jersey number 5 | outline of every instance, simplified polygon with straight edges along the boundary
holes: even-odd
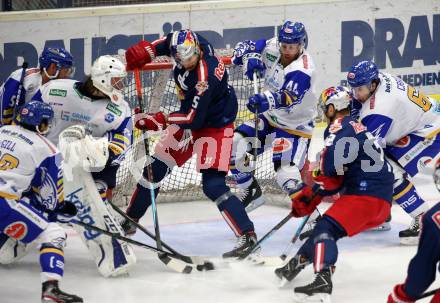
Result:
[[[425,112],[429,111],[431,109],[432,105],[430,101],[424,94],[420,93],[417,89],[413,87],[408,85],[407,91],[407,95],[410,101],[414,103],[418,106]]]

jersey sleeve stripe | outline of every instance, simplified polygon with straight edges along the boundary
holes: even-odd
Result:
[[[205,59],[201,58],[199,62],[198,77],[198,81],[201,82],[207,82],[207,73],[208,75],[207,65]]]
[[[188,114],[173,114],[169,116],[168,121],[172,123],[179,124],[184,124],[191,123],[193,120],[195,116],[196,111],[193,109],[192,108]]]

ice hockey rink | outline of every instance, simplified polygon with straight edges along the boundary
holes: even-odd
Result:
[[[180,203],[166,203],[158,205],[162,240],[183,254],[198,256],[204,256],[216,264],[216,270],[208,272],[194,272],[188,275],[170,271],[151,251],[136,247],[137,264],[131,271],[129,276],[107,279],[100,276],[91,257],[77,234],[72,230],[68,230],[68,244],[65,250],[65,276],[62,282],[63,290],[81,295],[87,303],[158,302],[164,303],[249,302],[292,302],[293,287],[309,283],[314,278],[311,265],[291,283],[280,289],[279,282],[273,273],[274,267],[235,261],[223,261],[220,255],[234,246],[235,238],[212,203],[205,201]],[[407,227],[411,219],[396,204],[392,209],[392,230],[384,232],[366,232],[351,238],[339,240],[339,257],[333,281],[334,287],[332,302],[342,303],[355,302],[386,302],[386,297],[394,285],[404,281],[408,262],[416,252],[416,247],[406,247],[399,244],[398,231]],[[40,294],[38,252],[35,250],[16,264],[0,267],[1,287],[0,303],[38,302]],[[250,214],[258,235],[262,236],[288,213],[288,208],[264,205]],[[263,244],[262,256],[278,256],[283,251],[301,219],[293,219]],[[419,180],[423,184],[421,192],[431,205],[439,198],[436,190],[427,180]],[[151,212],[149,212],[140,222],[153,232]],[[133,238],[154,245],[152,241],[139,232]],[[320,205],[322,211],[329,205]],[[294,251],[300,246],[298,241]],[[439,287],[436,283],[432,288]]]

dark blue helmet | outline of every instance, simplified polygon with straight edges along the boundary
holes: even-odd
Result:
[[[296,22],[294,23],[290,21],[286,21],[280,29],[279,32],[278,36],[278,40],[280,43],[293,44],[302,44],[304,45],[306,40],[307,34],[305,28],[305,26],[300,22]]]
[[[54,114],[52,107],[48,104],[44,103],[40,101],[36,101],[32,100],[21,107],[16,118],[18,124],[23,125],[38,126],[44,121],[50,122],[53,118]]]
[[[361,61],[351,67],[347,75],[347,81],[351,87],[357,87],[365,85],[370,85],[373,80],[378,79],[379,72],[377,67],[375,63],[371,61]]]
[[[58,69],[65,68],[69,68],[73,66],[73,58],[71,54],[66,50],[63,48],[51,48],[45,47],[39,58],[39,64],[40,68],[48,68],[52,63],[56,64],[57,68]]]

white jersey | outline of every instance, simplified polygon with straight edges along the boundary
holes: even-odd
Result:
[[[19,86],[22,73],[22,69],[18,69],[12,73],[6,80],[0,88],[0,104],[1,108],[0,111],[1,119],[0,121],[2,125],[11,124],[13,116],[13,112],[14,106],[16,102],[17,94]],[[25,103],[31,100],[34,95],[42,84],[42,77],[39,68],[30,68],[26,70],[25,75],[23,81],[23,92],[24,100],[21,101]]]
[[[95,137],[101,137],[108,136],[109,141],[114,141],[123,149],[130,144],[132,127],[131,122],[131,111],[128,104],[124,101],[116,104],[107,99],[102,99],[94,100],[81,94],[77,88],[80,83],[74,80],[68,79],[58,79],[49,82],[42,86],[35,98],[51,105],[54,111],[54,118],[52,122],[51,128],[47,136],[54,144],[58,144],[59,134],[64,130],[70,126],[79,124],[85,126],[87,133]]]
[[[359,113],[360,120],[375,136],[383,138],[387,145],[392,145],[401,138],[409,134],[414,134],[423,137],[430,138],[440,132],[440,105],[437,101],[422,94],[415,88],[407,84],[403,80],[386,73],[379,73],[380,83],[375,92],[367,101],[363,103]]]
[[[262,53],[262,57],[263,61],[266,66],[265,76],[264,89],[272,92],[276,92],[282,90],[289,91],[293,97],[293,105],[270,110],[264,113],[265,116],[275,127],[284,129],[291,133],[310,138],[313,130],[313,120],[316,116],[317,112],[317,104],[318,100],[315,94],[315,89],[314,85],[315,79],[315,66],[313,60],[306,50],[295,60],[284,68],[279,62],[281,54],[280,53],[277,38],[272,38],[266,42],[266,46]]]
[[[62,157],[59,151],[49,140],[37,133],[16,125],[5,125],[0,128],[0,197],[17,200],[21,198],[23,193],[32,189],[40,194],[42,201],[39,202],[52,211],[56,206],[58,202],[63,200],[63,176],[61,168]]]

